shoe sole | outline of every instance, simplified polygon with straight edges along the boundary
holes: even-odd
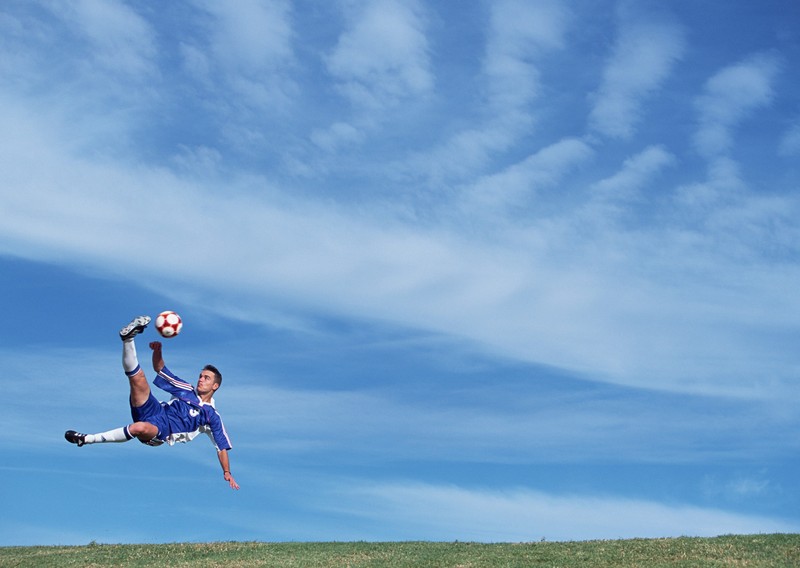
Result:
[[[138,316],[126,326],[120,330],[120,337],[124,339],[132,337],[141,332],[147,327],[151,320],[150,316]]]

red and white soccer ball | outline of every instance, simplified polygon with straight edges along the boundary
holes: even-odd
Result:
[[[179,334],[183,325],[181,317],[175,311],[164,311],[157,316],[155,323],[155,327],[159,334],[165,338],[170,338]]]

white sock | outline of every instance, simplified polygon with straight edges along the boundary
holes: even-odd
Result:
[[[85,438],[85,444],[104,443],[113,443],[126,442],[132,439],[132,437],[129,433],[127,427],[121,427],[106,432],[94,434],[87,434]]]
[[[127,376],[132,376],[138,372],[140,368],[139,364],[134,340],[132,338],[123,342],[123,354],[122,358],[123,368]]]

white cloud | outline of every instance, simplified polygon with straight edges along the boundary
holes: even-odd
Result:
[[[625,161],[621,170],[615,174],[592,185],[592,189],[597,195],[607,199],[624,199],[634,197],[644,184],[665,167],[675,162],[675,157],[661,146],[652,146]]]
[[[686,505],[657,503],[652,501],[575,495],[552,495],[523,488],[503,491],[468,489],[456,486],[396,483],[366,485],[355,482],[351,486],[342,488],[337,500],[331,499],[330,508],[353,516],[381,520],[381,530],[408,540],[503,542],[559,541],[694,536],[788,532],[796,532],[799,525],[787,521]],[[380,533],[371,536],[376,539],[382,538]]]
[[[528,2],[516,0],[506,0],[490,3],[491,14],[480,76],[476,77],[475,86],[486,98],[486,108],[469,117],[469,122],[475,125],[454,132],[436,147],[405,162],[400,168],[418,178],[420,170],[435,183],[449,183],[483,171],[492,158],[512,147],[521,137],[530,133],[535,121],[533,105],[540,93],[538,64],[551,52],[562,48],[571,16],[563,3],[547,0]]]
[[[796,119],[786,131],[780,140],[779,151],[781,155],[789,157],[800,155],[800,119]]]
[[[773,270],[792,270],[790,259],[798,253],[800,230],[793,220],[800,212],[800,203],[789,195],[774,193],[757,194],[749,191],[738,162],[724,156],[710,159],[707,180],[679,187],[676,193],[677,214],[681,217],[684,229],[693,232],[696,246],[707,254],[715,250],[715,256],[728,258],[731,262],[749,266],[772,260],[777,263]]]
[[[618,36],[611,55],[604,70],[602,84],[594,97],[594,104],[590,116],[590,124],[593,129],[609,137],[627,139],[631,137],[642,117],[644,100],[663,84],[676,62],[682,57],[685,47],[684,30],[679,26],[669,22],[652,21],[640,15],[634,16],[623,11],[620,18]]]
[[[92,44],[91,59],[95,65],[99,64],[104,72],[140,80],[146,80],[154,75],[158,68],[155,58],[158,54],[155,33],[146,20],[141,17],[130,7],[119,1],[81,0],[68,5],[56,4],[50,7],[63,17]]]
[[[604,67],[571,45],[569,33],[581,34],[580,46],[605,44],[607,12],[575,10],[558,1],[501,1],[473,4],[346,0],[313,7],[283,1],[171,4],[163,12],[129,2],[13,3],[0,16],[0,125],[9,135],[0,139],[0,254],[53,263],[170,296],[200,317],[244,320],[267,327],[317,332],[345,326],[400,330],[452,365],[471,365],[476,352],[494,373],[448,374],[444,385],[415,375],[426,401],[404,384],[406,366],[386,382],[347,372],[350,362],[376,353],[364,344],[338,372],[353,392],[308,380],[308,390],[272,386],[261,370],[241,369],[242,381],[219,401],[238,446],[253,456],[236,462],[270,496],[258,453],[325,469],[334,454],[342,468],[378,461],[428,459],[434,464],[419,477],[436,478],[436,464],[480,460],[498,465],[552,460],[569,466],[612,455],[621,462],[755,463],[763,456],[790,455],[799,443],[774,434],[796,430],[800,256],[800,207],[791,159],[770,163],[769,154],[797,155],[798,128],[790,82],[778,74],[798,62],[765,52],[710,74],[704,67],[730,51],[714,23],[690,22],[692,57],[686,57],[683,28],[626,0]],[[557,538],[574,518],[585,518],[580,535],[607,535],[592,509],[619,519],[616,537],[646,518],[642,531],[776,529],[780,523],[706,510],[603,498],[546,495],[524,487],[502,492],[403,483],[365,486],[357,481],[339,491],[321,488],[309,498],[354,504],[350,537],[362,538],[375,521],[365,513],[376,494],[383,511],[408,536],[431,502],[442,510],[427,538]],[[107,427],[128,419],[118,354],[5,347],[0,367],[19,378],[5,390],[16,400],[0,420],[16,433],[3,443],[14,450],[31,441],[46,452],[71,450],[60,437],[82,408],[81,428]],[[779,489],[779,478],[746,474],[721,481],[720,499],[756,500]],[[194,459],[195,447],[169,455],[119,450],[155,465]],[[238,336],[230,351],[245,354],[243,366],[270,359],[260,344],[247,352]],[[29,399],[30,388],[49,393],[80,380],[86,389],[71,389],[56,401]],[[217,467],[198,442],[196,460],[219,482]],[[289,539],[304,527],[275,516]],[[596,88],[585,139],[587,89]],[[552,376],[520,377],[531,369],[556,368]],[[500,519],[519,521],[520,532],[507,532]],[[539,533],[542,519],[554,521],[552,534]],[[79,357],[83,365],[63,370],[63,361]],[[679,395],[642,392],[636,388],[678,391]],[[479,523],[482,510],[494,512],[485,527]],[[141,224],[134,239],[118,236]]]
[[[183,66],[189,75],[207,86],[211,86],[212,76],[212,66],[211,59],[208,54],[198,47],[189,43],[181,42],[179,46],[179,50],[183,61]]]
[[[710,158],[727,153],[733,145],[733,129],[756,110],[770,104],[774,94],[772,84],[780,69],[780,59],[774,55],[761,53],[753,55],[742,61],[724,68],[713,76],[706,82],[703,94],[696,100],[696,107],[699,114],[699,126],[694,138],[695,145],[702,156]]]
[[[317,129],[312,132],[311,137],[312,142],[325,151],[332,152],[343,146],[348,146],[359,143],[364,140],[365,135],[363,131],[348,123],[344,122],[336,122],[326,129]]]
[[[236,378],[216,401],[237,446],[247,448],[247,452],[286,456],[309,455],[308,460],[326,463],[329,454],[347,453],[347,463],[377,463],[387,459],[429,459],[454,463],[486,460],[507,463],[570,463],[603,458],[612,452],[619,461],[641,463],[703,461],[710,445],[730,459],[756,459],[775,455],[777,442],[783,452],[798,445],[783,440],[766,443],[770,431],[795,429],[798,418],[791,411],[797,399],[790,392],[756,393],[762,400],[716,402],[713,423],[708,423],[709,406],[691,395],[680,400],[642,397],[618,399],[610,390],[572,388],[562,391],[555,383],[545,387],[546,375],[542,370],[542,388],[531,392],[527,387],[496,381],[434,384],[435,376],[416,378],[429,384],[424,403],[414,396],[415,386],[392,385],[375,376],[370,387],[347,390],[338,385],[291,388],[294,378],[273,362],[266,378],[261,368],[269,356],[260,352],[250,364],[247,347],[229,346],[234,353],[223,363],[215,359],[227,376]],[[41,445],[63,447],[62,433],[69,428],[92,432],[122,425],[128,421],[128,384],[122,373],[118,343],[98,351],[68,349],[0,350],[0,364],[16,380],[5,390],[19,403],[6,411],[1,421],[9,435],[5,446],[14,447],[35,441]],[[169,353],[169,366],[177,372],[190,372],[208,355],[186,345]],[[64,384],[71,385],[57,400],[30,398],[29,392],[57,392]],[[141,341],[139,357],[144,367],[149,367],[145,344]],[[67,359],[81,360],[81,365],[66,370],[63,363]],[[442,346],[432,347],[418,339],[420,348],[438,351]],[[219,353],[228,350],[224,343],[215,347]],[[168,395],[154,388],[161,400]]]
[[[639,153],[625,160],[620,170],[611,176],[594,183],[590,187],[590,195],[586,203],[576,215],[586,227],[594,227],[596,231],[606,232],[613,231],[616,223],[623,220],[631,220],[634,227],[638,225],[636,221],[636,212],[659,197],[649,190],[649,186],[654,185],[659,174],[666,168],[676,162],[676,157],[661,146],[650,146]]]
[[[723,231],[682,240],[670,231],[653,230],[633,238],[623,233],[598,233],[566,209],[546,218],[497,227],[493,235],[481,231],[479,240],[448,226],[420,228],[398,220],[391,210],[351,211],[343,207],[283,195],[260,180],[261,195],[248,194],[253,179],[228,180],[226,193],[214,192],[213,182],[190,181],[166,170],[92,164],[71,157],[55,125],[5,104],[1,120],[19,134],[1,147],[8,165],[3,171],[1,205],[7,215],[2,231],[5,252],[29,257],[102,266],[105,273],[128,274],[135,265],[149,273],[164,270],[174,278],[170,290],[210,307],[229,307],[215,290],[220,286],[256,315],[288,306],[350,317],[373,319],[460,337],[505,355],[567,368],[609,381],[642,386],[763,395],[760,376],[783,385],[794,356],[777,342],[753,341],[765,326],[791,322],[800,307],[782,287],[793,276],[741,265],[740,250],[717,246],[720,235],[739,246],[760,247],[736,230],[735,210],[746,211],[748,202],[716,214]],[[590,155],[578,140],[564,140],[496,179],[497,193],[527,191],[532,181],[547,185]],[[169,242],[154,233],[140,233],[134,250],[110,238],[132,218],[150,218],[152,199],[176,218]],[[772,207],[763,207],[749,225],[766,231],[776,213]],[[654,171],[667,157],[654,149],[641,160]],[[719,294],[717,286],[745,278],[729,294]],[[196,231],[214,210],[215,222],[208,231]],[[218,268],[210,280],[203,269],[210,261]],[[790,246],[791,225],[786,225],[781,240]],[[787,197],[788,210],[797,206]]]
[[[223,409],[235,409],[235,414],[225,422],[231,430],[245,433],[272,432],[268,438],[240,435],[239,442],[272,454],[294,455],[311,451],[325,464],[328,454],[347,452],[350,463],[379,463],[385,459],[436,460],[449,462],[494,461],[508,463],[572,463],[603,458],[613,452],[616,460],[639,463],[682,463],[706,460],[709,445],[730,459],[757,459],[775,454],[777,443],[764,443],[769,431],[792,429],[798,421],[791,414],[793,396],[779,403],[764,401],[719,401],[714,407],[715,421],[708,423],[709,407],[701,399],[690,396],[677,400],[640,398],[621,400],[610,394],[577,390],[562,393],[554,384],[531,393],[520,387],[499,380],[491,384],[436,385],[434,376],[419,379],[431,383],[423,403],[408,396],[416,388],[385,384],[376,376],[373,388],[362,390],[295,389],[265,384],[263,377],[255,378],[253,369],[229,369],[238,378],[236,388],[225,393]],[[292,377],[280,377],[280,383],[291,383]],[[787,441],[778,443],[786,451]]]
[[[395,0],[370,0],[361,3],[351,17],[350,26],[340,37],[334,49],[326,58],[327,70],[338,81],[340,91],[360,109],[377,110],[392,106],[400,100],[425,95],[431,91],[434,79],[430,67],[424,14],[418,2],[402,2]]]
[[[516,114],[497,117],[493,120],[475,127],[462,130],[452,135],[440,145],[427,152],[421,153],[403,162],[399,167],[407,175],[418,176],[421,171],[428,176],[434,185],[439,184],[449,185],[453,179],[458,180],[469,179],[471,175],[484,171],[494,156],[508,149],[531,121],[529,114]]]
[[[487,80],[487,90],[489,94],[489,104],[495,112],[506,113],[524,109],[538,94],[540,76],[534,62],[543,56],[545,52],[562,48],[569,18],[565,6],[561,3],[549,0],[524,1],[520,0],[504,0],[491,3],[491,18],[489,36],[484,63],[484,70]]]
[[[193,148],[181,145],[179,148],[179,153],[174,156],[172,160],[178,170],[200,178],[212,175],[217,171],[222,161],[222,156],[218,150],[204,146]]]
[[[410,172],[422,163],[431,175],[490,171],[485,175],[446,185],[426,224],[406,215],[403,200],[360,203],[357,209],[326,198],[340,187],[333,183],[314,195],[314,188],[277,187],[265,175],[216,177],[223,152],[203,145],[184,150],[172,161],[192,176],[162,168],[94,160],[75,140],[87,130],[74,128],[73,116],[5,93],[0,106],[0,123],[16,136],[0,141],[4,165],[2,169],[3,251],[32,258],[94,265],[111,274],[127,273],[129,264],[156,269],[169,266],[175,293],[221,310],[241,300],[236,311],[266,322],[282,311],[289,322],[300,318],[292,310],[375,320],[455,336],[500,354],[589,373],[602,380],[657,388],[752,394],[763,384],[787,385],[797,358],[779,342],[757,340],[768,327],[781,324],[778,335],[789,334],[800,308],[790,289],[797,269],[781,262],[797,253],[797,230],[791,219],[799,204],[791,193],[772,199],[749,195],[739,165],[724,155],[711,160],[708,179],[680,186],[677,200],[667,189],[654,225],[641,224],[632,231],[597,216],[592,207],[601,194],[623,213],[651,195],[644,188],[675,159],[662,145],[647,146],[602,180],[580,169],[604,149],[573,137],[561,137],[530,152],[520,143],[513,158],[487,166],[490,156],[514,145],[532,111],[520,108],[454,132],[449,141],[422,157],[401,163]],[[531,21],[514,21],[510,4],[500,3],[489,34],[483,79],[501,69],[525,80],[539,58],[563,44],[567,16],[554,3],[530,4]],[[756,58],[723,71],[708,83],[706,106],[718,95],[727,111],[718,122],[727,129],[768,97],[771,66]],[[176,216],[169,242],[145,231],[132,251],[108,237],[133,218],[151,218],[153,201]],[[424,65],[423,16],[395,5],[403,16],[397,41],[409,47],[397,64]],[[358,124],[340,120],[316,131],[312,138],[324,149],[360,142]],[[356,15],[344,38],[361,39],[357,33],[372,5]],[[408,201],[427,199],[431,184],[410,184]],[[198,69],[214,64],[214,48],[194,53]],[[289,35],[282,35],[278,47],[260,46],[284,59]],[[198,279],[207,261],[219,267],[213,280]],[[512,67],[493,67],[497,54],[519,60]],[[217,219],[209,231],[197,232],[211,210]],[[280,24],[288,25],[288,13],[275,4]],[[727,93],[741,83],[760,88]],[[521,95],[513,99],[523,107],[534,100]],[[369,58],[350,69],[370,70]],[[236,301],[225,300],[216,288],[223,287]],[[394,60],[378,51],[378,63]],[[235,114],[245,124],[250,113]],[[379,172],[390,157],[374,165]]]
[[[292,15],[290,3],[285,0],[245,0],[231,4],[225,4],[204,0],[197,0],[193,3],[201,9],[190,14],[197,28],[203,32],[184,38],[179,47],[185,70],[208,90],[208,94],[219,106],[217,112],[225,112],[229,115],[226,135],[232,140],[241,140],[244,148],[260,137],[257,121],[264,112],[276,113],[290,106],[297,87],[289,73],[294,63]]]
[[[465,195],[460,199],[462,209],[473,219],[477,221],[483,220],[498,221],[493,214],[502,213],[499,222],[503,223],[508,221],[507,215],[514,210],[529,210],[538,191],[553,187],[568,173],[586,163],[594,154],[593,150],[583,141],[571,137],[555,143],[529,156],[524,160],[507,168],[503,171],[480,178],[464,191]]]
[[[141,125],[138,121],[158,100],[157,87],[162,79],[159,59],[157,30],[129,4],[118,1],[81,0],[69,3],[27,3],[26,9],[17,11],[16,17],[0,18],[5,40],[0,43],[2,51],[0,72],[4,73],[2,95],[17,98],[37,107],[37,114],[59,122],[68,122],[71,133],[68,141],[72,147],[82,145],[87,154],[107,154],[113,148],[123,151],[129,139],[131,124]]]
[[[214,16],[216,22],[210,28],[211,50],[222,69],[227,73],[245,75],[253,78],[257,75],[273,69],[286,63],[293,55],[291,47],[292,33],[290,18],[290,4],[285,0],[242,0],[230,5],[204,0],[195,2]]]

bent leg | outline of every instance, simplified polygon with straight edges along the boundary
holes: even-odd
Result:
[[[170,427],[168,418],[163,404],[161,403],[150,393],[146,401],[140,405],[131,407],[131,415],[133,422],[128,428],[130,434],[145,443],[150,443],[150,445],[159,445],[170,435]]]
[[[134,437],[145,443],[150,441],[158,435],[158,428],[153,424],[146,422],[139,422],[136,422],[127,427],[128,432]]]

